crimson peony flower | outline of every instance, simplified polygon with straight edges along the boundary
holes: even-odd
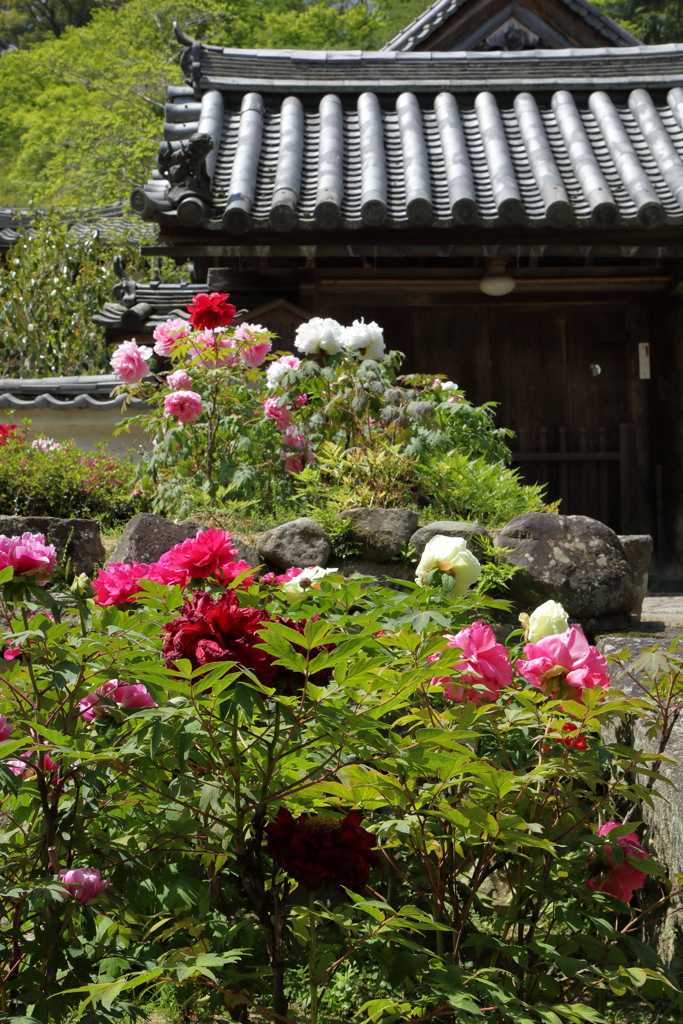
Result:
[[[517,670],[534,686],[558,697],[570,697],[581,701],[582,690],[598,687],[608,688],[610,684],[606,659],[595,647],[590,645],[581,630],[574,625],[563,633],[545,636],[536,643],[527,643],[524,648],[525,660],[517,660]]]
[[[226,301],[230,294],[212,293],[202,293],[195,296],[192,303],[186,307],[190,315],[190,321],[194,328],[199,330],[206,329],[213,329],[220,326],[227,326],[232,323],[236,314],[236,307]]]
[[[485,700],[495,702],[500,690],[512,684],[512,668],[507,650],[504,645],[498,643],[492,629],[481,622],[476,622],[465,628],[455,635],[446,635],[449,648],[459,648],[463,658],[448,667],[448,671],[461,673],[456,682],[451,676],[437,677],[431,681],[444,687],[444,694],[448,699],[460,701],[469,700],[477,703]],[[446,651],[439,655],[431,656],[430,660],[442,663],[449,657]],[[485,691],[474,689],[475,685],[486,687]]]
[[[18,440],[25,440],[21,435],[17,434],[17,426],[14,424],[0,423],[0,447],[5,446],[7,442],[8,438],[15,438]]]
[[[59,874],[59,879],[72,897],[82,903],[87,902],[107,889],[110,884],[110,880],[101,880],[99,870],[88,868],[82,869],[62,869]]]
[[[10,566],[14,569],[14,577],[34,577],[36,581],[42,584],[48,579],[56,559],[56,548],[52,545],[46,545],[44,535],[25,532],[20,536],[8,537],[0,534],[0,570]]]
[[[107,606],[135,601],[137,596],[142,590],[140,580],[147,577],[148,566],[142,563],[111,563],[98,571],[98,575],[93,581],[96,603],[103,606]]]
[[[619,866],[609,845],[604,848],[605,860],[596,858],[593,865],[597,870],[587,883],[588,887],[594,891],[605,892],[626,903],[630,903],[634,892],[645,884],[647,874],[629,864],[627,858],[648,859],[648,854],[640,843],[636,832],[616,838],[616,843],[622,850],[623,858]],[[608,822],[599,828],[598,835],[605,836],[620,825],[616,822]]]
[[[266,827],[269,856],[288,874],[310,891],[325,886],[332,886],[340,890],[344,887],[361,894],[367,883],[371,867],[381,866],[375,850],[376,844],[375,837],[361,826],[362,812],[354,810],[341,821],[325,815],[301,816],[296,820],[288,809],[280,808],[277,818]]]

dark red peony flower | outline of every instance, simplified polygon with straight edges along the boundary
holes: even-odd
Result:
[[[236,307],[226,301],[230,294],[212,293],[202,293],[195,296],[192,303],[186,307],[190,315],[190,322],[197,331],[207,329],[212,330],[217,327],[230,325],[233,321],[236,314]]]
[[[191,597],[186,597],[181,615],[164,626],[167,635],[162,649],[168,668],[180,659],[188,658],[194,667],[221,661],[234,661],[253,671],[264,685],[278,689],[283,695],[297,692],[302,686],[303,676],[275,663],[273,658],[259,646],[264,642],[257,632],[266,627],[270,621],[279,622],[302,634],[307,620],[295,620],[283,617],[272,618],[267,612],[253,608],[240,608],[235,591],[229,590],[216,599],[211,595],[202,591],[194,591]],[[320,687],[328,682],[332,674],[331,668],[315,673],[311,680]],[[311,659],[327,648],[321,645],[311,651]]]
[[[280,808],[277,818],[266,827],[269,854],[282,869],[310,891],[325,886],[344,887],[360,894],[366,886],[371,868],[381,866],[377,854],[375,837],[359,825],[363,816],[361,811],[352,811],[341,821],[325,815],[300,816],[298,820],[286,808]]]
[[[278,670],[269,655],[257,647],[261,640],[256,632],[271,619],[267,613],[255,608],[241,608],[234,591],[227,591],[216,600],[208,593],[196,590],[190,598],[186,598],[181,615],[164,626],[167,635],[162,649],[168,666],[183,658],[189,659],[194,667],[221,661],[234,661],[254,671],[265,685],[271,686]]]
[[[25,439],[17,433],[17,426],[14,424],[0,423],[0,447],[6,445],[8,439],[13,437],[20,441]]]

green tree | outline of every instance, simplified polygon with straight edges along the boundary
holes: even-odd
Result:
[[[653,44],[683,41],[683,0],[647,0],[647,4],[640,0],[592,0],[593,4],[625,27],[646,44]]]

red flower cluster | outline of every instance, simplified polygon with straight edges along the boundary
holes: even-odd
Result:
[[[213,329],[217,327],[230,325],[233,321],[236,314],[236,307],[226,301],[230,294],[212,293],[202,293],[195,296],[192,303],[186,307],[190,315],[190,321],[194,328],[198,330]]]
[[[271,656],[259,647],[263,640],[257,633],[272,621],[277,621],[303,634],[306,621],[280,617],[273,618],[266,612],[258,609],[240,607],[235,590],[228,590],[217,599],[207,593],[195,590],[191,598],[186,598],[182,614],[163,627],[167,635],[163,647],[163,654],[169,667],[182,658],[188,659],[194,667],[222,661],[234,661],[254,672],[263,685],[277,688],[283,693],[293,693],[302,686],[303,676],[276,664]],[[331,670],[324,670],[312,676],[316,685],[324,685],[331,677]],[[322,646],[312,650],[311,658],[326,649]]]
[[[374,836],[359,825],[363,816],[361,811],[353,811],[341,821],[324,815],[307,816],[302,814],[297,820],[286,808],[280,808],[276,819],[266,827],[269,854],[280,867],[311,892],[325,885],[339,889],[346,888],[361,894],[367,883],[371,867],[380,867]]]
[[[22,441],[24,438],[16,433],[18,427],[14,424],[0,423],[0,447],[5,446],[7,442],[8,438],[15,438]]]

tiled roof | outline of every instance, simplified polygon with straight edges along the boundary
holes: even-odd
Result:
[[[432,5],[419,15],[384,46],[382,50],[406,52],[423,43],[450,18],[458,12],[470,0],[437,0]],[[569,10],[578,15],[615,46],[631,46],[638,43],[637,39],[602,12],[583,0],[561,0]]]
[[[207,283],[199,284],[182,283],[170,284],[159,283],[141,284],[128,279],[129,290],[124,303],[120,302],[106,302],[102,311],[92,317],[93,322],[102,327],[110,329],[136,330],[150,333],[160,323],[170,318],[181,318],[189,321],[188,307],[195,295],[207,291]],[[232,300],[240,309],[243,303],[242,297],[233,295]],[[247,300],[252,307],[263,296],[258,295]]]
[[[131,197],[134,210],[163,224],[197,226],[238,234],[254,229],[358,228],[383,224],[390,227],[519,224],[544,227],[683,224],[683,87],[683,44],[625,49],[476,53],[305,53],[227,50],[196,43],[186,49],[184,65],[193,87],[171,87],[166,112],[166,152],[179,153],[194,134],[214,141],[200,180],[170,183],[160,171]]]
[[[23,412],[31,409],[44,408],[67,412],[76,409],[86,408],[96,411],[121,407],[128,396],[124,394],[110,398],[112,390],[122,382],[118,377],[112,374],[105,375],[34,378],[8,378],[0,379],[0,409],[12,409]],[[138,399],[131,399],[129,407],[140,411],[147,408],[147,403]]]
[[[100,207],[89,208],[77,213],[62,214],[62,219],[67,222],[71,233],[78,237],[87,237],[96,232],[103,238],[118,237],[122,227],[127,226],[131,232],[135,232],[136,224],[130,217],[130,210],[121,203]],[[6,250],[16,242],[19,228],[30,229],[33,217],[29,211],[3,208],[0,211],[0,251]]]

